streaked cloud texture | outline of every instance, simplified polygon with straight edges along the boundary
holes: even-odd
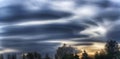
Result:
[[[42,53],[56,52],[55,51],[55,49],[62,44],[65,43],[75,46],[79,47],[82,46],[86,46],[90,47],[91,46],[95,48],[97,48],[96,43],[104,44],[105,41],[109,39],[113,39],[118,41],[119,43],[120,31],[120,17],[119,19],[120,13],[120,1],[118,0],[28,0],[0,0],[0,40],[1,44],[0,46],[1,50],[4,50],[1,52],[8,51],[4,53],[12,52],[16,52],[33,51],[38,51]]]

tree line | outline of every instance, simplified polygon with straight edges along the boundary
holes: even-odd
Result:
[[[21,55],[21,59],[51,59],[49,55],[47,53],[44,58],[42,58],[40,53],[34,52],[27,52],[29,53],[25,53]],[[14,54],[10,53],[12,54],[7,54],[6,58],[5,58],[4,58],[3,54],[0,54],[0,59],[4,59],[8,58],[6,59],[17,59],[17,54]],[[20,58],[19,57],[19,59],[20,59]]]
[[[81,56],[80,56],[76,54],[67,54],[62,57],[62,59],[120,59],[120,55],[119,46],[118,42],[117,42],[114,40],[108,40],[105,45],[105,48],[99,51],[95,52],[94,58],[90,58],[88,54],[84,49],[84,51]],[[25,53],[21,55],[22,59],[53,59],[48,55],[50,54],[46,54],[44,58],[42,58],[40,53],[34,52],[27,52],[29,53]],[[15,54],[8,54],[7,57],[7,59],[17,59],[17,55]],[[0,54],[0,59],[5,59],[3,55],[4,54]]]
[[[105,45],[105,48],[101,50],[96,52],[94,56],[94,58],[91,58],[86,51],[83,52],[81,56],[75,55],[76,56],[78,57],[74,57],[74,55],[66,55],[62,58],[64,59],[120,59],[120,55],[119,46],[118,42],[117,42],[114,40],[108,40]],[[80,58],[80,57],[81,57],[82,58]]]

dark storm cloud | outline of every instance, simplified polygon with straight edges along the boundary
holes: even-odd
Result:
[[[101,37],[97,37],[101,40],[94,39],[93,37],[89,39],[90,35],[93,35],[100,32],[100,31],[104,31],[105,33],[104,28],[107,30],[107,36],[113,39],[117,39],[118,41],[119,35],[119,29],[112,29],[116,26],[115,28],[119,27],[119,26],[114,25],[119,18],[120,14],[119,7],[118,10],[116,6],[115,9],[111,1],[105,0],[74,0],[76,1],[71,0],[71,2],[67,0],[66,1],[58,0],[50,0],[49,2],[46,0],[42,1],[42,0],[39,1],[37,1],[37,4],[41,5],[45,5],[37,9],[34,10],[33,5],[30,4],[30,6],[26,5],[23,4],[25,3],[14,4],[0,8],[0,23],[4,24],[0,26],[4,26],[6,26],[2,28],[3,32],[0,31],[0,36],[5,38],[3,38],[1,39],[2,43],[2,47],[7,48],[16,49],[20,51],[33,51],[48,52],[52,52],[56,50],[53,50],[61,44],[62,43],[45,43],[42,41],[56,40],[67,40],[75,42],[84,42],[82,43],[74,44],[75,46],[84,45],[93,45],[93,42],[104,42],[104,39],[101,39]],[[46,21],[44,22],[55,20],[65,20],[66,23],[64,23],[60,21],[60,23],[54,22],[50,24],[46,23],[41,25],[41,24],[31,25],[32,24],[22,25],[15,25],[18,23],[26,23],[30,21],[38,21],[42,23],[41,19],[42,20]],[[107,22],[113,20],[111,21],[116,22],[111,25],[107,26],[100,22],[103,18],[107,18],[107,20],[105,19]],[[90,34],[84,35],[80,32],[85,30],[88,29],[89,31],[85,31],[89,33],[90,32]],[[94,32],[97,28],[100,25],[104,26],[96,31],[98,31],[98,32]],[[77,40],[70,40],[76,38],[81,38]],[[93,28],[92,30],[88,28],[91,27],[93,26]],[[106,28],[110,26],[114,26],[110,28],[109,27],[109,31],[108,28]],[[80,39],[82,38],[89,38],[87,39]],[[95,20],[96,21],[92,21],[90,19]],[[81,18],[80,18],[81,16],[85,16]],[[34,1],[31,0],[33,3]],[[30,1],[28,2],[32,3]],[[95,10],[95,11],[92,10],[96,9]],[[108,9],[111,8],[110,10]],[[93,15],[92,17],[90,16]],[[73,17],[75,16],[76,18]],[[104,34],[101,32],[99,33],[101,33]],[[44,43],[39,43],[42,42]],[[24,2],[26,2],[25,0]],[[38,5],[37,7],[39,7]],[[82,8],[83,6],[83,10]],[[95,16],[94,14],[95,12]],[[89,19],[87,18],[91,18]],[[95,25],[95,29],[94,28]],[[105,25],[106,27],[104,27]],[[0,28],[1,31],[1,27]],[[98,36],[94,36],[96,37]],[[54,2],[56,3],[53,3]],[[62,5],[59,5],[60,4]],[[73,5],[75,6],[72,6]],[[28,8],[29,7],[31,8]],[[98,11],[99,10],[101,11]],[[81,11],[83,12],[80,12]],[[93,33],[92,31],[93,30]]]
[[[50,34],[61,33],[72,33],[72,30],[71,29],[63,28],[55,27],[57,28],[52,27],[54,28],[50,27],[46,28],[42,27],[36,27],[32,26],[34,27],[27,27],[23,28],[25,27],[20,28],[22,27],[13,28],[9,29],[8,27],[5,33],[1,33],[4,35],[4,34],[7,35],[29,35],[42,34],[47,34],[48,32],[48,34],[52,33]]]
[[[91,4],[98,6],[102,8],[105,8],[111,6],[111,2],[108,0],[76,0],[76,3],[78,3],[78,5]]]
[[[79,25],[79,26],[75,24],[48,24],[44,25],[40,25],[26,26],[10,26],[3,28],[5,32],[1,34],[4,35],[29,35],[42,34],[48,34],[46,33],[50,34],[54,34],[57,33],[55,34],[60,33],[65,33],[72,34],[73,33],[74,35],[74,31],[79,31],[77,30],[81,31],[85,29],[84,26]]]
[[[47,24],[49,25],[46,25],[42,26],[44,25],[40,26],[42,25],[29,26],[25,27],[27,26],[12,26],[4,28],[4,31],[6,32],[1,33],[1,37],[2,36],[6,38],[15,38],[13,39],[17,38],[15,39],[19,38],[24,39],[29,39],[31,41],[36,41],[51,40],[63,40],[69,38],[76,38],[83,37],[87,37],[87,35],[82,35],[78,33],[77,35],[76,33],[85,29],[84,26],[80,26],[79,24],[79,26],[75,24]],[[6,39],[1,39],[4,40]]]
[[[14,39],[9,40],[11,39],[7,39],[2,41],[3,42],[2,46],[5,48],[17,49],[19,51],[24,52],[37,51],[44,54],[47,52],[47,53],[51,53],[52,52],[53,54],[54,50],[55,48],[56,50],[57,45],[58,47],[60,43],[52,43],[54,44],[48,43],[40,43],[36,41],[23,40],[19,39],[15,40],[17,39],[14,40]],[[48,48],[49,48],[49,49],[48,50]]]
[[[86,46],[90,46],[94,44],[92,43],[88,43],[85,42],[81,43],[71,45],[73,46],[83,46],[81,45]]]
[[[9,6],[7,7],[1,8],[0,11],[1,11],[0,14],[2,15],[3,12],[4,13],[6,13],[10,15],[5,15],[3,14],[4,15],[2,16],[0,18],[0,22],[14,22],[25,21],[29,21],[33,19],[34,19],[35,22],[35,19],[40,20],[44,20],[57,19],[65,17],[69,17],[73,14],[71,13],[62,11],[52,10],[48,9],[47,11],[46,9],[35,11],[31,11],[27,10],[22,6]]]
[[[99,14],[98,15],[96,18],[96,20],[101,21],[102,20],[106,20],[104,19],[109,20],[115,21],[118,20],[120,16],[120,12],[119,9],[115,8],[116,9],[113,8],[111,9],[105,10]]]
[[[34,46],[34,47],[38,47],[39,48],[38,46],[42,46],[41,47],[45,45],[46,46],[56,46],[58,45],[50,44],[51,43],[46,44],[43,42],[44,43],[40,43],[36,41],[23,40],[19,39],[21,40],[18,39],[18,40],[11,39],[11,42],[9,38],[9,40],[5,39],[7,40],[2,40],[2,42],[7,43],[9,44],[1,44],[5,47],[12,48],[22,48],[20,49],[28,48],[29,49]],[[56,42],[55,44],[57,44]]]
[[[96,38],[86,38],[82,39],[74,40],[72,41],[79,42],[105,42],[105,40],[99,40]]]
[[[120,27],[119,29],[120,24],[119,24],[115,26],[114,26],[112,30],[110,30],[107,34],[108,39],[110,39],[120,41]],[[119,21],[118,20],[118,22],[119,22]]]

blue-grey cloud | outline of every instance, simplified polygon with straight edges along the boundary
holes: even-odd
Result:
[[[119,39],[120,33],[119,35],[120,31],[119,24],[118,24],[117,24],[119,22],[119,21],[115,24],[117,25],[112,28],[114,29],[112,29],[107,33],[107,37],[110,39],[116,40],[119,41]]]
[[[42,1],[43,0],[31,0],[29,1],[25,0],[24,2],[20,0],[17,0],[15,3],[14,0],[9,0],[12,2],[7,1],[3,1],[5,4],[2,3],[0,6],[0,30],[0,36],[2,44],[1,46],[4,48],[8,48],[15,49],[21,51],[32,51],[49,52],[53,52],[53,50],[61,44],[63,44],[61,42],[57,43],[41,43],[39,42],[54,40],[61,40],[65,41],[66,40],[74,42],[77,44],[72,44],[77,46],[80,45],[92,45],[94,41],[95,42],[104,42],[106,38],[107,39],[114,39],[119,40],[119,25],[118,27],[119,21],[120,12],[119,10],[120,6],[116,1],[110,0],[90,0],[92,1],[86,0],[49,0],[51,1],[46,0]],[[78,42],[84,42],[82,43],[77,43]],[[76,40],[75,41],[76,38],[80,38]],[[86,39],[81,39],[83,38],[88,38]],[[48,49],[49,47],[49,51]]]
[[[35,22],[35,18],[37,20],[44,20],[57,19],[65,17],[69,17],[73,14],[72,13],[60,11],[50,10],[45,10],[31,11],[27,10],[22,6],[9,6],[7,7],[1,8],[0,12],[1,10],[0,14],[2,15],[3,14],[3,16],[0,17],[0,22],[8,22],[6,23],[13,22],[27,21],[28,21],[32,20],[33,18]],[[6,13],[10,15],[4,15]]]
[[[90,46],[94,44],[92,43],[88,43],[82,42],[84,43],[75,44],[72,46],[83,46],[81,45],[86,46]]]
[[[105,10],[99,14],[96,18],[98,21],[103,21],[105,19],[110,20],[113,21],[111,20],[115,21],[119,19],[120,14],[118,13],[120,13],[119,9],[115,8],[111,8],[110,10],[109,8]]]
[[[17,39],[13,40],[15,39],[8,39],[1,41],[3,42],[2,46],[5,48],[16,49],[19,51],[17,52],[27,52],[36,51],[44,54],[48,53],[52,53],[50,52],[55,53],[55,51],[53,50],[55,50],[57,46],[59,46],[60,43],[52,43],[54,44],[48,43],[38,43],[35,41],[23,40],[19,39],[15,40]],[[49,51],[48,49],[49,47]],[[7,43],[8,43],[8,44],[7,45]]]
[[[79,41],[80,42],[105,42],[107,40],[100,40],[96,38],[84,38],[84,39],[72,40],[77,42]]]
[[[111,1],[107,0],[90,0],[92,1],[86,0],[77,0],[75,1],[79,4],[84,4],[82,5],[87,4],[93,4],[102,8],[105,8],[111,6]]]

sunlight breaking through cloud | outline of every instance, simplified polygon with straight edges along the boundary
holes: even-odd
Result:
[[[97,51],[97,45],[103,45],[102,43],[107,40],[112,38],[113,39],[117,39],[117,41],[119,41],[118,36],[119,38],[120,27],[119,29],[120,17],[119,18],[120,14],[119,8],[120,10],[120,5],[118,0],[28,0],[0,0],[0,42],[1,48],[9,48],[22,51],[26,50],[27,47],[29,51],[33,50],[34,51],[35,50],[46,53],[46,51],[48,48],[49,47],[57,47],[64,43],[70,44],[77,47],[82,46],[86,46],[90,48],[91,51],[94,46]],[[4,50],[8,52],[12,51],[15,52],[12,50]],[[50,50],[50,52],[53,52],[53,50]],[[40,43],[40,42],[44,42],[45,43]],[[49,44],[44,44],[47,43]],[[102,48],[104,47],[99,47]]]
[[[95,25],[88,24],[87,26],[89,27],[79,33],[83,34],[90,35],[90,37],[106,37],[107,32],[112,28],[112,26],[113,26],[115,25],[111,25],[115,22],[104,20],[101,22],[94,22],[97,24]],[[111,26],[109,26],[110,24]]]
[[[1,50],[0,53],[1,54],[9,53],[18,52],[17,50],[5,48],[6,49]]]

